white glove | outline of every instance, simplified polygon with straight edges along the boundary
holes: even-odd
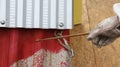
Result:
[[[99,47],[104,46],[111,43],[117,38],[120,36],[120,24],[118,16],[112,16],[114,17],[110,17],[106,19],[101,22],[100,21],[100,25],[99,23],[96,28],[91,31],[88,37],[88,40],[90,40],[96,45]]]
[[[116,16],[110,17],[106,19],[101,22],[99,22],[101,23],[97,25],[96,28],[91,31],[88,37],[88,40],[91,40],[93,43],[99,47],[107,45],[111,43],[115,40],[116,40],[116,37],[117,39],[120,35],[120,3],[117,3],[113,5],[113,11],[115,12]]]

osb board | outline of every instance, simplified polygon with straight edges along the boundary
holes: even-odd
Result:
[[[71,38],[71,42],[70,40],[71,44],[71,46],[74,50],[75,51],[75,55],[73,59],[73,67],[94,67],[95,63],[94,53],[92,48],[92,44],[86,40],[86,36],[82,36],[80,37],[75,37]],[[79,25],[75,26],[73,30],[71,30],[71,34],[79,33],[88,32],[89,30],[89,26],[87,14],[86,4],[86,0],[82,1],[83,2],[82,5],[83,3],[82,7],[83,11],[81,12],[84,12],[82,16],[82,18],[85,18],[83,19],[82,20],[82,25]]]
[[[111,45],[100,48],[98,48],[91,43],[92,42],[87,41],[86,36],[80,36],[82,37],[77,37],[71,38],[71,45],[75,51],[75,57],[73,59],[73,66],[76,67],[120,67],[120,39],[118,39],[113,43]],[[82,5],[82,24],[80,25],[75,26],[73,30],[71,30],[71,34],[78,33],[82,33],[90,31],[90,29],[92,29],[102,20],[110,16],[113,16],[114,14],[113,9],[112,11],[112,6],[115,2],[116,3],[120,2],[120,0],[83,0]]]

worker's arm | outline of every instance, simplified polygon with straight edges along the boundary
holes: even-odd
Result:
[[[107,45],[111,43],[117,38],[120,36],[120,24],[118,16],[112,16],[114,17],[110,17],[106,19],[101,22],[99,22],[101,23],[97,25],[96,28],[91,31],[88,37],[88,40],[90,40],[96,45],[99,47]]]
[[[99,47],[107,45],[111,43],[119,37],[120,37],[120,3],[117,3],[113,5],[113,11],[115,12],[116,16],[110,17],[104,20],[97,25],[90,33],[88,37],[88,40],[92,41],[93,43]]]

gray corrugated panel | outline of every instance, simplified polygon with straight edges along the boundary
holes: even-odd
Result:
[[[52,29],[71,29],[73,25],[72,24],[72,7],[73,3],[72,5],[72,0],[0,0],[0,27],[17,28],[35,28]]]

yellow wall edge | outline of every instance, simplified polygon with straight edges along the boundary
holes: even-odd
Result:
[[[82,0],[74,0],[74,25],[80,24],[82,21]]]

